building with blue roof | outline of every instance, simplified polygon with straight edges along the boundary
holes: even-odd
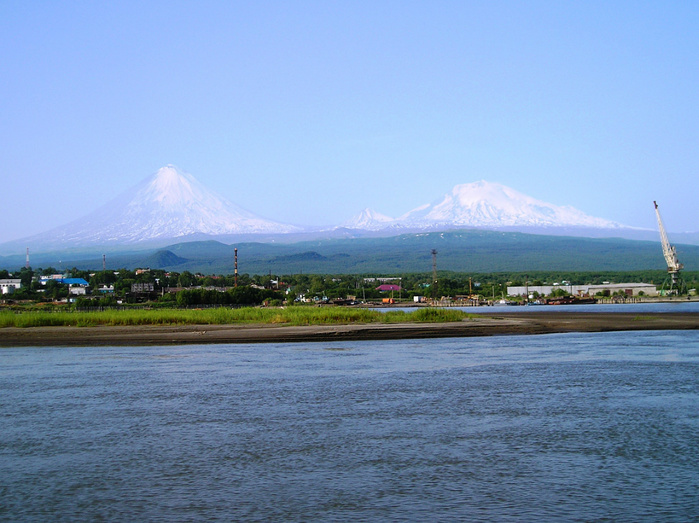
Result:
[[[65,278],[57,280],[58,283],[61,283],[69,285],[89,286],[89,284],[85,279],[81,278]]]

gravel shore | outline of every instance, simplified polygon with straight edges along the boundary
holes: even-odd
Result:
[[[502,313],[467,319],[460,322],[430,324],[422,323],[291,326],[275,325],[217,325],[98,327],[45,327],[0,329],[0,346],[8,347],[25,346],[120,346],[201,344],[214,343],[259,343],[358,340],[374,340],[538,334],[570,332],[594,332],[640,330],[678,330],[699,329],[699,315],[695,313],[657,313],[641,315],[634,313],[599,313],[535,312]]]

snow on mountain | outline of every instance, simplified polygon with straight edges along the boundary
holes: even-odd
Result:
[[[274,237],[296,232],[309,237],[317,232],[264,219],[234,204],[211,191],[189,174],[180,171],[172,165],[168,165],[88,216],[42,234],[16,241],[17,245],[41,249],[98,245],[132,245],[220,237],[255,234]],[[593,235],[628,234],[632,228],[607,220],[590,216],[570,206],[557,206],[525,195],[501,184],[480,181],[456,186],[440,199],[417,208],[395,219],[368,208],[333,230],[347,232],[353,235],[362,233],[388,235],[417,231],[462,228],[490,228],[549,234]]]
[[[364,210],[347,221],[342,223],[339,227],[350,229],[354,229],[372,231],[384,229],[396,221],[395,219],[377,212],[369,208],[365,208]]]
[[[428,228],[458,226],[475,227],[573,227],[616,229],[624,226],[615,222],[590,216],[570,206],[557,206],[533,198],[501,184],[483,181],[457,185],[441,199],[415,209],[398,218],[398,223],[405,227],[417,228]]]
[[[265,233],[287,233],[299,231],[297,227],[267,220],[241,208],[211,191],[190,174],[182,172],[172,165],[167,165],[131,189],[125,192],[88,216],[30,239],[37,241],[59,241],[65,245],[116,244],[131,244],[155,240],[176,239],[194,235],[219,235]]]

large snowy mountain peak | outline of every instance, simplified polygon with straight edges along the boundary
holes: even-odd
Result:
[[[167,207],[171,207],[185,202],[202,201],[206,191],[192,175],[182,172],[170,164],[161,168],[151,177],[147,180],[147,184],[143,191],[139,194],[139,198],[144,201],[156,201]]]
[[[440,199],[417,208],[398,219],[404,226],[417,227],[458,226],[479,227],[575,227],[598,228],[619,228],[620,224],[599,218],[592,217],[570,206],[558,206],[538,200],[501,184],[482,180],[476,182],[458,185]]]
[[[475,182],[457,185],[447,194],[462,205],[467,205],[482,201],[488,201],[495,205],[499,205],[506,204],[512,200],[529,201],[534,202],[537,201],[507,186],[498,183],[481,180]]]
[[[124,194],[129,195],[128,208],[144,210],[176,215],[190,222],[198,214],[200,218],[204,215],[208,219],[212,218],[211,212],[220,210],[232,212],[234,217],[241,215],[252,217],[253,215],[229,202],[204,186],[191,174],[181,171],[176,167],[170,164],[145,179],[133,189]]]
[[[35,243],[47,244],[58,241],[68,245],[129,244],[159,240],[180,239],[199,235],[216,236],[239,234],[271,234],[297,232],[299,228],[262,218],[234,204],[205,187],[193,175],[181,171],[172,165],[167,165],[88,216],[30,239]]]

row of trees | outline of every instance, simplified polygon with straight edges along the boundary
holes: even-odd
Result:
[[[130,300],[143,299],[143,295],[134,295],[131,291],[133,283],[153,283],[155,292],[151,299],[180,305],[213,304],[242,304],[259,303],[265,300],[285,300],[292,302],[302,297],[310,300],[327,298],[332,299],[354,296],[360,300],[378,300],[389,295],[395,298],[411,299],[417,295],[438,297],[477,294],[487,298],[499,298],[505,295],[508,286],[543,285],[566,281],[571,284],[599,284],[605,282],[646,282],[661,286],[668,274],[663,271],[606,272],[592,273],[580,272],[573,273],[555,272],[470,274],[445,272],[438,272],[436,285],[430,273],[416,273],[403,275],[389,282],[400,285],[401,290],[387,293],[375,289],[383,282],[370,279],[382,276],[374,274],[356,275],[339,274],[335,275],[306,274],[284,275],[256,275],[240,274],[236,282],[234,275],[204,275],[184,271],[179,273],[160,270],[134,271],[125,269],[90,272],[73,268],[66,276],[88,280],[93,295],[100,296],[100,288],[113,286],[113,292],[102,300]],[[56,269],[51,267],[44,269],[23,268],[13,273],[12,277],[22,279],[22,288],[13,295],[14,299],[54,300],[65,297],[69,291],[66,286],[53,281],[43,285],[38,282],[39,277],[58,273]],[[688,288],[696,288],[699,272],[684,272]],[[10,278],[9,272],[0,270],[0,278]],[[262,292],[254,287],[261,287],[270,292]],[[177,295],[169,293],[178,289]]]
[[[284,297],[282,293],[269,289],[260,289],[248,286],[238,286],[226,290],[222,292],[217,290],[203,288],[183,290],[176,293],[175,300],[178,306],[207,305],[250,305],[259,304],[265,302],[273,302],[274,305],[281,305],[283,301]],[[172,293],[167,295],[171,297]]]

